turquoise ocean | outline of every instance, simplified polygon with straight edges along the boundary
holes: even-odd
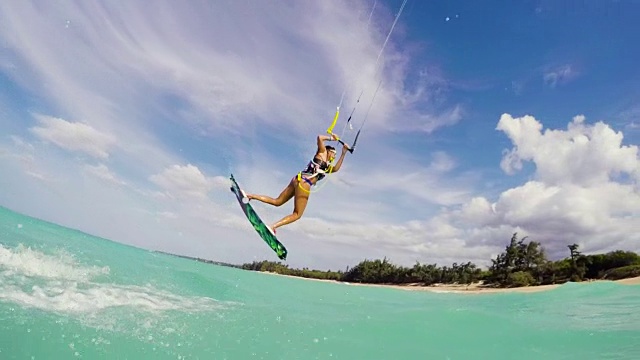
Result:
[[[323,282],[277,276],[213,265],[132,247],[38,220],[0,208],[0,359],[373,359],[640,359],[640,286],[603,282],[564,285],[552,290],[533,293],[468,294],[404,290]]]

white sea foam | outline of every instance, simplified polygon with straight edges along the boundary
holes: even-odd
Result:
[[[64,252],[54,255],[49,255],[39,251],[24,246],[21,244],[14,249],[8,249],[0,244],[0,269],[3,277],[9,277],[15,275],[52,279],[61,279],[69,281],[76,281],[85,282],[99,275],[108,275],[110,270],[108,266],[103,267],[91,266],[84,266],[80,264],[69,254]]]
[[[67,253],[52,255],[22,246],[11,249],[0,246],[0,300],[15,303],[25,307],[37,308],[46,311],[71,314],[95,314],[104,310],[127,307],[136,312],[160,312],[170,310],[193,312],[208,311],[220,308],[222,304],[214,299],[203,297],[191,297],[175,294],[157,288],[151,285],[126,285],[93,281],[100,276],[109,274],[109,268],[83,265]]]
[[[29,291],[23,290],[21,286],[13,284],[7,284],[3,282],[0,286],[0,299],[10,301],[26,307],[31,307],[49,311],[68,313],[93,313],[110,308],[129,307],[137,311],[159,312],[169,310],[192,311],[204,311],[219,308],[220,304],[213,299],[202,297],[187,297],[173,294],[157,289],[152,286],[143,286],[104,284],[89,284],[89,286],[81,286],[77,283],[45,283],[45,285],[33,285]]]

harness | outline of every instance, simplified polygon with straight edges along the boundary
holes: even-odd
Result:
[[[317,176],[317,181],[321,180],[327,175],[331,173],[333,169],[333,165],[325,161],[321,161],[318,164],[315,160],[318,158],[315,158],[309,162],[304,170],[298,173],[297,178],[299,187],[308,193],[312,192],[302,187],[300,183],[302,180],[308,183],[310,187],[315,185],[310,180]]]

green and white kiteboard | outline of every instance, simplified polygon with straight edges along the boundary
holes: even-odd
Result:
[[[287,250],[283,244],[277,239],[275,235],[261,219],[249,203],[247,198],[246,203],[242,200],[246,198],[243,192],[231,173],[230,179],[232,183],[231,190],[235,195],[243,211],[251,224],[261,237],[277,255],[279,259],[286,260],[287,254]]]

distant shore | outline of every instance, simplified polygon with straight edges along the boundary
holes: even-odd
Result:
[[[417,264],[410,268],[394,265],[386,259],[365,260],[344,272],[289,268],[287,264],[264,260],[240,265],[236,265],[192,257],[168,254],[203,262],[269,274],[309,280],[339,283],[348,285],[393,288],[402,290],[476,294],[485,293],[519,292],[524,293],[539,292],[554,289],[572,280],[579,284],[594,282],[613,281],[620,284],[633,285],[640,285],[640,255],[633,252],[617,250],[605,254],[583,255],[576,253],[576,245],[571,245],[572,257],[554,261],[545,260],[544,253],[540,251],[537,258],[530,254],[524,257],[522,247],[538,248],[540,244],[533,242],[526,244],[522,241],[516,242],[515,233],[507,249],[519,254],[520,258],[513,258],[508,261],[504,260],[505,253],[500,254],[501,264],[494,269],[482,270],[471,263],[459,264],[454,263],[451,267],[437,267],[433,265]],[[529,264],[520,268],[513,268],[510,263]],[[526,262],[535,257],[538,264],[533,266]],[[396,283],[381,283],[380,281],[390,279]],[[456,282],[460,280],[471,283],[463,284]],[[426,278],[428,285],[419,281]],[[353,282],[359,280],[365,282]]]
[[[313,281],[328,282],[356,286],[378,287],[391,288],[409,291],[426,291],[442,293],[466,293],[470,294],[491,293],[501,293],[510,292],[531,293],[551,290],[563,285],[561,284],[543,285],[522,287],[504,288],[487,287],[479,283],[473,283],[468,285],[464,284],[437,284],[426,286],[418,284],[406,284],[400,285],[386,284],[353,283],[334,280],[328,280],[287,275],[272,272],[262,271],[259,273]],[[579,283],[606,282],[612,281],[620,284],[629,285],[640,285],[640,276],[618,280],[602,280],[584,281]]]

